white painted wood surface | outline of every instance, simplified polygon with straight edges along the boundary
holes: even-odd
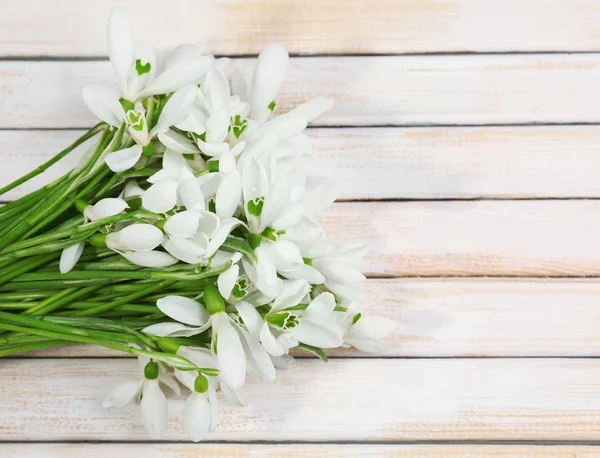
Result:
[[[161,29],[160,43],[170,48],[184,42],[195,43],[205,51],[218,54],[256,54],[266,42],[282,41],[293,53],[393,53],[550,51],[596,51],[600,46],[600,35],[596,26],[600,20],[600,7],[595,0],[418,0],[344,0],[305,0],[301,2],[282,0],[176,0],[166,9],[162,0],[55,0],[49,9],[45,0],[28,0],[26,9],[19,0],[3,0],[0,22],[0,50],[8,56],[106,56],[105,37],[105,19],[114,5],[124,6],[135,12],[134,25],[140,39],[150,42],[157,42],[156,30]]]
[[[303,359],[288,371],[280,371],[276,382],[247,383],[243,390],[249,406],[241,408],[223,405],[220,420],[221,428],[208,436],[207,440],[246,441],[331,441],[474,440],[592,440],[600,434],[600,365],[596,360],[538,359],[369,359],[330,360],[327,365],[316,359]],[[80,440],[128,441],[147,440],[147,435],[139,420],[139,410],[132,405],[116,410],[103,410],[101,406],[106,388],[136,376],[138,368],[132,361],[121,359],[96,359],[24,360],[4,360],[2,369],[3,383],[0,389],[4,420],[0,426],[1,438],[15,441]],[[165,440],[184,440],[185,436],[178,420],[184,401],[174,400],[169,411],[169,430]]]
[[[600,79],[600,54],[558,55],[535,55],[454,55],[440,56],[300,57],[291,59],[279,102],[281,112],[318,95],[326,95],[336,99],[336,107],[316,121],[316,125],[343,126],[465,124],[577,123],[600,121],[600,91],[597,84]],[[0,61],[0,96],[4,102],[0,106],[0,128],[38,128],[87,127],[96,121],[81,99],[81,89],[90,83],[114,82],[114,76],[109,61]],[[254,61],[247,59],[231,59],[250,76]]]
[[[49,444],[11,444],[0,448],[6,458],[38,458],[41,452],[48,458],[79,458],[83,456],[90,458],[109,456],[113,458],[129,458],[136,454],[142,454],[146,458],[213,458],[225,456],[235,458],[255,457],[268,458],[328,458],[332,457],[341,458],[371,457],[404,458],[479,458],[483,457],[504,458],[596,458],[600,452],[600,447],[595,446],[535,445],[404,445],[386,444],[368,445],[364,444],[340,445],[318,444],[285,444],[273,445],[269,444],[251,445],[246,444],[234,445],[210,444],[102,444]]]
[[[253,55],[268,41],[282,41],[295,54],[315,55],[292,58],[281,98],[281,111],[317,95],[334,96],[338,105],[310,131],[318,153],[347,183],[341,200],[322,218],[327,230],[342,241],[370,243],[373,247],[363,268],[370,278],[366,285],[367,309],[400,321],[400,333],[387,340],[387,352],[360,356],[354,351],[335,352],[328,366],[305,356],[275,384],[253,384],[248,387],[249,406],[242,409],[225,408],[219,431],[210,438],[219,444],[148,444],[135,410],[102,411],[101,400],[111,385],[133,373],[135,362],[98,348],[73,346],[0,361],[0,457],[161,456],[255,456],[546,457],[600,456],[600,373],[600,283],[597,278],[542,278],[600,276],[600,154],[600,61],[600,0],[372,0],[290,2],[285,0],[176,0],[166,8],[163,0],[28,1],[4,0],[0,5],[0,185],[21,174],[67,145],[80,131],[95,122],[79,97],[82,86],[114,79],[105,52],[105,22],[109,9],[117,3],[135,11],[136,36],[167,48],[186,40],[216,54]],[[176,418],[182,404],[172,407],[169,442],[185,440]],[[515,445],[521,440],[564,441],[564,445]],[[249,73],[253,58],[232,59]],[[501,276],[505,278],[443,278],[439,276]],[[84,444],[51,443],[70,440],[102,442]],[[59,165],[44,181],[66,170]],[[6,196],[13,200],[31,187]],[[480,445],[479,440],[499,441],[496,445]],[[592,441],[589,447],[571,441]]]
[[[580,197],[585,198],[600,198],[600,181],[597,176],[600,165],[600,126],[508,126],[504,127],[349,128],[316,128],[308,130],[317,154],[336,174],[343,186],[340,198],[344,200],[377,199],[470,199],[474,198],[515,199]],[[85,132],[78,130],[0,130],[0,183],[8,182],[15,176],[21,176],[70,144]],[[74,153],[40,176],[2,197],[7,200],[15,199],[57,178],[74,166],[86,147],[82,146]]]

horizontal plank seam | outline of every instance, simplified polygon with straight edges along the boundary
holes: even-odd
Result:
[[[481,123],[477,124],[467,123],[463,124],[437,123],[431,123],[421,122],[405,124],[364,124],[358,125],[352,124],[342,125],[344,124],[334,125],[330,124],[326,125],[311,125],[306,128],[310,129],[326,129],[330,130],[343,129],[354,129],[358,130],[373,129],[420,129],[443,128],[501,128],[538,127],[555,127],[600,126],[600,122],[596,121],[582,122],[583,121],[571,122],[541,122],[533,121],[517,123],[512,122],[500,123]],[[0,132],[22,131],[26,132],[31,131],[77,131],[88,130],[92,126],[50,127],[41,127],[37,126],[25,127],[4,127],[0,126]]]
[[[492,51],[434,51],[430,52],[370,53],[291,53],[288,55],[293,58],[309,58],[320,57],[324,58],[347,57],[424,57],[447,56],[491,56],[514,55],[578,55],[599,54],[600,50],[575,50],[563,49],[561,50],[536,50],[520,51],[514,50]],[[68,56],[60,55],[35,55],[29,56],[8,54],[6,55],[0,55],[0,61],[11,61],[15,62],[22,61],[59,62],[74,62],[83,61],[87,62],[108,61],[108,55],[98,55],[94,56],[84,55],[72,55]],[[258,54],[231,53],[226,54],[214,54],[216,58],[226,57],[243,58],[256,58]]]
[[[469,356],[460,355],[454,356],[370,356],[366,353],[365,356],[329,356],[328,359],[333,360],[348,361],[353,360],[361,361],[372,360],[485,360],[548,360],[552,359],[557,360],[595,360],[600,359],[600,354],[593,356],[588,355],[578,356],[569,355],[565,356],[499,356],[495,355]],[[0,358],[0,365],[2,360],[25,360],[29,362],[37,360],[43,361],[48,360],[103,360],[126,359],[134,359],[137,357],[127,354],[123,354],[123,356],[88,356],[84,355],[78,356],[43,356],[25,357],[17,355],[9,356]],[[297,360],[318,360],[317,356],[293,356]]]
[[[293,440],[275,441],[253,440],[244,441],[206,440],[196,444],[197,446],[206,445],[324,445],[380,445],[384,446],[407,445],[446,445],[450,446],[461,445],[496,445],[500,446],[519,445],[546,446],[600,446],[600,440],[509,440],[496,439],[494,440],[359,440],[327,441]],[[125,445],[129,444],[134,445],[149,444],[158,445],[185,444],[195,446],[187,440],[157,441],[134,441],[128,440],[124,441],[108,440],[59,440],[55,441],[43,440],[0,440],[0,445],[35,444],[43,445],[60,444],[86,445],[86,444],[109,445],[114,444]]]

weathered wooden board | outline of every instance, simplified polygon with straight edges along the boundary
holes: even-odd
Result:
[[[385,349],[373,355],[349,350],[335,350],[327,353],[340,357],[370,357],[374,356],[399,357],[519,357],[526,356],[547,357],[600,356],[600,308],[597,301],[600,296],[600,281],[595,279],[476,279],[393,279],[386,280],[368,279],[364,293],[366,306],[365,313],[384,316],[399,322],[399,332],[385,341]],[[89,357],[108,356],[129,357],[129,355],[97,347],[76,345],[25,353],[22,357]],[[295,355],[308,356],[303,351]]]
[[[377,128],[317,128],[308,130],[318,155],[335,172],[343,186],[340,198],[344,200],[369,199],[415,199],[528,198],[600,197],[600,181],[598,175],[600,156],[597,152],[600,144],[600,126],[519,126],[505,127]],[[3,166],[0,170],[0,184],[5,184],[28,172],[70,144],[85,132],[68,130],[50,131],[9,130],[0,132],[0,156]],[[12,200],[32,191],[58,177],[74,166],[87,146],[82,146],[78,150],[37,178],[2,196],[5,201]]]
[[[407,445],[383,444],[371,445],[361,444],[341,445],[319,444],[263,444],[257,445],[239,444],[99,444],[0,444],[0,452],[4,458],[37,458],[41,456],[48,458],[79,458],[83,456],[92,458],[110,456],[114,458],[129,458],[140,453],[146,458],[213,458],[226,456],[233,458],[258,457],[265,458],[327,458],[331,457],[342,458],[370,457],[401,458],[479,458],[483,457],[500,458],[596,458],[600,453],[600,447],[583,446],[501,445]]]
[[[334,235],[339,242],[359,242],[371,245],[371,252],[365,257],[364,270],[369,276],[445,276],[449,275],[540,276],[596,276],[600,274],[600,201],[570,200],[548,201],[452,201],[430,202],[358,202],[333,204],[321,219],[327,232]]]
[[[223,406],[219,430],[209,436],[208,440],[243,441],[275,441],[455,440],[594,440],[600,433],[600,363],[595,360],[513,359],[459,359],[437,360],[360,359],[356,360],[333,360],[326,364],[313,360],[302,360],[292,369],[280,372],[277,383],[250,383],[244,389],[248,407]],[[139,370],[135,361],[112,359],[7,360],[0,363],[0,407],[4,415],[0,428],[0,438],[5,441],[64,440],[89,440],[126,441],[147,439],[136,405],[109,412],[101,408],[102,399],[110,387],[131,377]],[[174,401],[171,406],[167,440],[184,439],[178,419],[184,401]]]
[[[138,1],[97,0],[82,2],[71,0],[54,1],[52,9],[42,0],[29,1],[27,9],[17,0],[4,0],[0,23],[0,50],[2,56],[73,56],[106,55],[105,38],[105,25],[110,9],[117,5],[126,7],[132,13],[136,36],[141,40],[168,48],[187,41],[196,44],[206,51],[221,54],[240,54],[257,53],[266,42],[281,41],[294,53],[404,53],[482,51],[587,51],[600,49],[600,35],[596,29],[600,18],[600,6],[594,0],[560,0],[549,3],[543,0],[490,0],[483,2],[464,0],[376,0],[369,2],[354,0],[339,2],[334,0],[293,2],[282,0],[229,1],[225,2],[181,0],[170,3],[167,9],[160,0]]]
[[[333,110],[316,121],[316,125],[343,126],[463,124],[574,123],[600,122],[600,91],[596,82],[600,80],[600,54],[566,55],[464,55],[458,56],[306,57],[291,59],[288,74],[281,90],[280,108],[281,112],[318,95],[328,95],[338,102]],[[109,61],[0,61],[0,128],[41,128],[86,127],[96,121],[81,99],[81,89],[86,85],[114,81]],[[255,59],[234,59],[249,76]]]

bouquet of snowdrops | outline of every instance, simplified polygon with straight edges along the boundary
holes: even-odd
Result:
[[[393,333],[397,325],[387,319],[361,315],[360,292],[364,278],[357,267],[367,248],[356,245],[337,246],[324,241],[324,233],[314,218],[335,199],[337,187],[323,171],[304,132],[308,123],[332,107],[332,100],[320,97],[276,117],[276,95],[284,76],[289,55],[281,45],[269,45],[260,53],[250,85],[239,70],[229,70],[230,60],[203,55],[192,45],[179,46],[161,62],[152,47],[133,41],[129,17],[119,8],[111,14],[108,30],[109,55],[119,84],[120,94],[96,85],[83,90],[84,103],[102,121],[65,150],[29,174],[1,189],[1,195],[39,174],[83,143],[93,146],[75,169],[48,185],[0,208],[0,356],[77,342],[99,345],[139,356],[140,377],[116,387],[105,399],[106,408],[137,401],[141,406],[142,421],[152,438],[159,438],[166,429],[167,401],[165,392],[179,398],[189,392],[181,420],[191,440],[200,440],[218,424],[217,389],[231,402],[242,403],[240,391],[247,378],[274,380],[277,368],[286,368],[292,361],[289,351],[298,346],[327,360],[324,349],[353,346],[366,352],[379,348],[376,341]]]

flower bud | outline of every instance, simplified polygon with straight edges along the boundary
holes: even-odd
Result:
[[[209,385],[208,379],[203,375],[199,375],[195,380],[194,385],[194,390],[199,393],[204,393],[208,391]]]
[[[96,233],[89,238],[88,241],[91,245],[97,248],[104,248],[107,246],[106,243],[106,234],[98,233]]]
[[[176,354],[179,350],[181,345],[174,340],[167,337],[160,337],[157,342],[160,349],[167,353]]]
[[[158,376],[159,372],[159,368],[157,364],[155,362],[151,361],[147,363],[144,369],[144,375],[147,380],[155,380]]]
[[[225,303],[223,298],[214,284],[208,283],[204,289],[204,300],[206,307],[208,311],[211,315],[225,311]]]

